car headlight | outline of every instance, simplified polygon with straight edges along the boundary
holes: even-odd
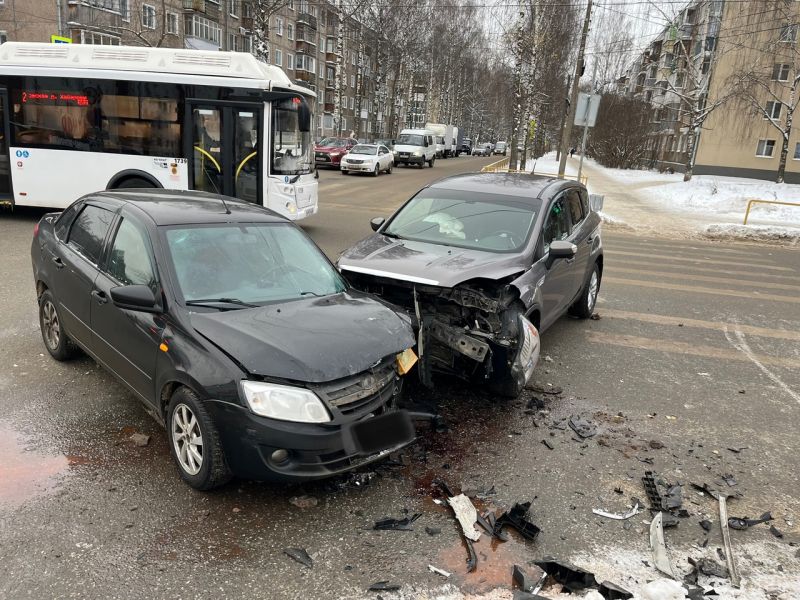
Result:
[[[395,150],[394,149],[393,153],[395,156],[399,154],[399,151]]]
[[[246,400],[251,410],[259,415],[279,420],[312,423],[321,423],[331,421],[331,417],[322,401],[312,392],[308,389],[254,381],[242,381],[242,389]]]
[[[422,156],[422,151],[420,150],[418,150],[414,152],[414,156],[418,156],[416,157]]]

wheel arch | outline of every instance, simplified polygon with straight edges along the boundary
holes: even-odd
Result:
[[[149,182],[155,188],[163,188],[163,185],[154,177],[150,174],[144,171],[136,169],[126,169],[115,174],[109,181],[106,187],[106,190],[110,190],[117,189],[120,184],[129,179],[142,179]]]

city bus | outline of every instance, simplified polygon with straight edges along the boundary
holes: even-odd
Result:
[[[101,190],[145,187],[204,191],[237,197],[264,206],[294,221],[318,212],[318,199],[312,133],[315,92],[293,84],[280,68],[265,64],[247,53],[137,47],[7,42],[0,47],[0,202],[17,206],[63,208],[84,194]]]

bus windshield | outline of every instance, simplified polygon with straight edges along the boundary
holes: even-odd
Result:
[[[306,131],[303,131],[301,114],[303,103],[300,98],[289,98],[273,102],[272,107],[273,114],[272,125],[272,158],[271,173],[283,175],[295,175],[311,173],[313,165],[313,143],[310,128],[305,126]]]

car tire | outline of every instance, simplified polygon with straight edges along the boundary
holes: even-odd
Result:
[[[392,174],[393,166],[394,165],[390,164],[389,165],[386,170],[386,174]]]
[[[430,168],[433,168],[434,166],[435,161],[435,157],[432,157],[429,163]]]
[[[373,177],[378,177],[380,173],[380,168],[378,164],[377,163],[372,173]]]
[[[342,170],[339,172],[343,175],[348,175],[348,171],[344,170]]]
[[[601,281],[601,277],[599,265],[595,262],[591,273],[578,299],[569,309],[569,313],[573,316],[584,319],[590,318],[594,312]]]
[[[50,290],[45,290],[39,298],[39,321],[43,342],[49,353],[55,360],[62,361],[70,359],[76,354],[77,348],[65,332],[62,323],[55,299]]]
[[[170,450],[181,478],[190,486],[199,490],[209,490],[223,485],[232,479],[232,474],[225,460],[218,431],[205,407],[194,392],[185,387],[180,387],[173,394],[167,410],[167,432]]]
[[[114,185],[113,189],[152,189],[156,187],[152,182],[140,177],[129,177]]]

